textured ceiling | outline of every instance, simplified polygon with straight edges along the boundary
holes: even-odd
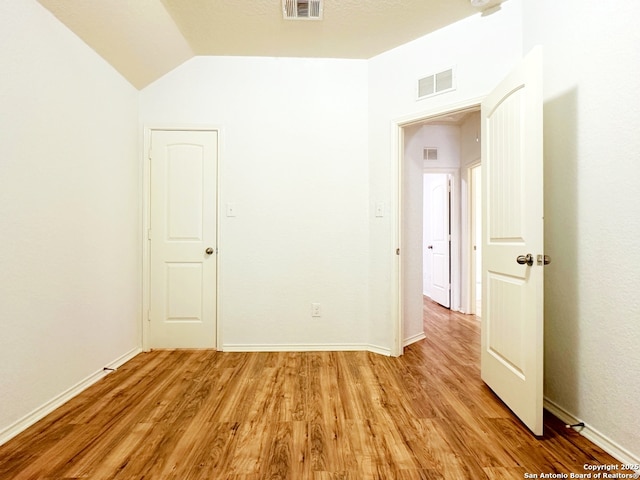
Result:
[[[340,58],[366,59],[479,12],[466,0],[325,0],[323,20],[317,21],[295,21],[282,19],[282,0],[37,0],[111,64],[137,88],[142,88],[195,55],[219,55]],[[492,0],[486,8],[498,4],[501,0]]]
[[[292,21],[283,19],[281,0],[256,0],[248,1],[226,0],[161,0],[196,54],[203,55],[239,55],[350,58],[369,58],[453,22],[478,12],[466,0],[325,0],[323,19],[319,21]]]

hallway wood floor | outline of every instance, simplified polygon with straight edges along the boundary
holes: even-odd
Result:
[[[523,479],[526,473],[586,473],[582,465],[619,463],[552,416],[546,416],[544,438],[534,438],[479,379],[479,325],[475,317],[456,314],[425,299],[425,327],[428,338],[407,347],[405,355],[397,359],[364,352],[226,353],[207,351],[158,351],[141,354],[0,448],[0,480],[43,479],[218,479],[241,480],[274,479],[310,480],[421,479]]]

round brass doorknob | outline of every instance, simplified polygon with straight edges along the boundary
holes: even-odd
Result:
[[[206,254],[210,255],[214,253],[214,249],[212,247],[208,247],[205,251]]]

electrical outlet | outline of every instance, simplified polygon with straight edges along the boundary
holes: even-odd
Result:
[[[312,303],[311,306],[311,316],[314,317],[321,317],[321,307],[320,303]]]

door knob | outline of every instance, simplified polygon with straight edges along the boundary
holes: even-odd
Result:
[[[533,264],[533,255],[531,254],[525,254],[527,255],[522,255],[518,256],[516,260],[518,264],[522,265],[527,264],[528,266],[532,266]]]
[[[212,247],[208,247],[205,251],[206,254],[210,255],[214,253],[214,249]]]
[[[428,245],[427,248],[429,249],[433,249],[433,245]]]

